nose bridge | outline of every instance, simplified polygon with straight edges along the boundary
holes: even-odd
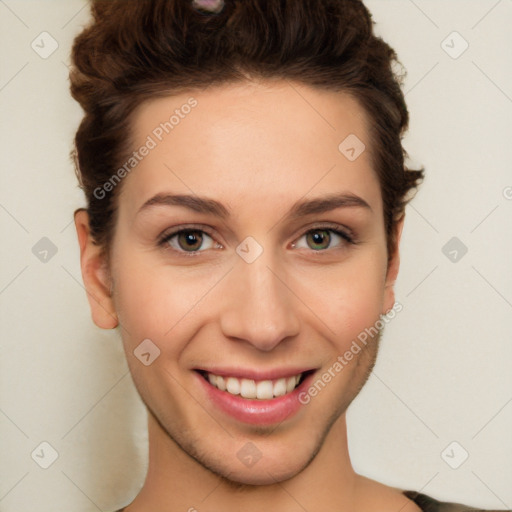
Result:
[[[235,266],[229,276],[228,291],[229,298],[225,303],[225,308],[222,313],[221,322],[221,327],[225,336],[239,339],[247,342],[259,349],[267,351],[274,348],[285,338],[296,335],[298,331],[299,324],[294,307],[293,294],[284,283],[286,277],[283,273],[274,254],[269,250],[264,250],[252,261],[241,252],[241,256],[235,260]],[[242,243],[239,250],[244,248]]]

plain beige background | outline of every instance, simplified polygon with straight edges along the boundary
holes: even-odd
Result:
[[[512,143],[511,0],[368,0],[379,31],[397,51],[409,74],[404,88],[412,119],[405,145],[413,160],[425,166],[427,179],[407,212],[397,297],[404,309],[386,329],[379,361],[365,389],[349,411],[349,438],[355,470],[394,486],[419,490],[437,497],[489,508],[512,508]],[[72,219],[74,209],[85,204],[68,155],[81,112],[68,93],[68,66],[71,41],[88,19],[88,10],[83,0],[0,0],[0,112],[1,118],[0,247],[0,512],[110,511],[129,502],[140,488],[145,474],[146,450],[145,412],[131,382],[117,332],[101,331],[92,324],[79,270],[79,255]],[[462,243],[468,250],[461,258]]]

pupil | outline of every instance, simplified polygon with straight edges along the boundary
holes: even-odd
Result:
[[[329,238],[330,237],[326,236],[327,231],[323,230],[321,231],[313,231],[312,233],[313,243],[316,245],[321,245],[323,241],[324,242],[327,241],[328,243]]]
[[[200,245],[201,241],[201,237],[199,236],[197,231],[192,231],[181,235],[185,238],[185,246],[189,248],[198,248],[193,246],[195,245]]]

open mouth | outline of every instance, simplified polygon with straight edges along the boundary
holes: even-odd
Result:
[[[293,392],[313,370],[303,372],[296,375],[270,380],[261,380],[259,381],[251,379],[217,375],[203,370],[198,370],[202,377],[214,387],[221,391],[228,393],[234,396],[239,396],[246,399],[269,400],[287,395]]]

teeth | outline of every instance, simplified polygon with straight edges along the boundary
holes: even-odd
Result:
[[[216,387],[221,390],[224,391],[226,390],[226,384],[225,379],[221,376],[217,376],[217,378]]]
[[[253,399],[257,397],[257,387],[254,380],[245,379],[241,379],[241,396],[245,398]]]
[[[257,382],[251,379],[240,379],[233,377],[224,377],[208,373],[207,376],[209,383],[222,391],[226,391],[233,395],[239,395],[245,398],[250,399],[269,400],[273,398],[282,396],[293,391],[297,386],[302,376],[302,374],[286,378],[281,378],[274,381],[268,380],[259,381]]]
[[[278,379],[274,385],[274,387],[273,392],[276,397],[285,395],[287,391],[286,386],[286,379],[284,378],[280,378],[282,379]]]
[[[286,388],[287,392],[292,392],[296,385],[296,381],[295,377],[289,377],[286,382]]]
[[[261,400],[268,400],[274,398],[273,391],[273,385],[270,380],[266,380],[257,383],[256,388],[257,398]]]
[[[230,393],[234,395],[236,395],[240,394],[240,381],[237,379],[232,377],[228,377],[226,381],[226,390]]]

